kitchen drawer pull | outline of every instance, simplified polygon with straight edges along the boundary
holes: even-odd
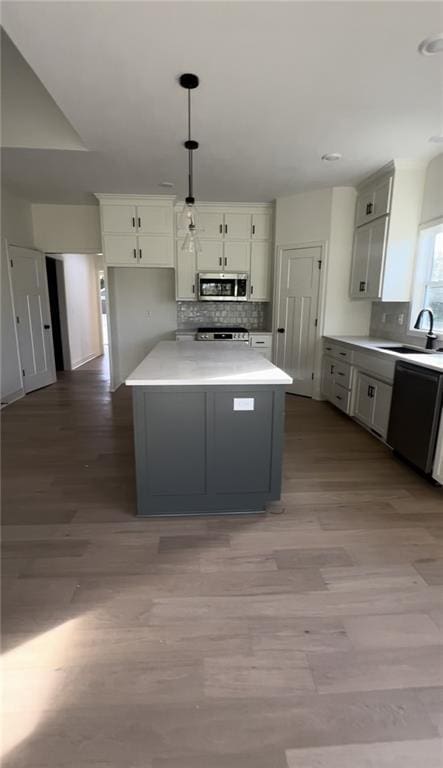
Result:
[[[332,351],[332,347],[325,347],[326,351]]]
[[[347,356],[347,352],[340,352],[338,353],[342,356]]]
[[[336,395],[336,399],[341,401],[343,399],[342,396]]]
[[[344,373],[339,371],[338,374],[340,376],[344,377],[345,375]]]
[[[265,342],[263,341],[255,341],[254,344],[257,345],[261,344],[265,344]]]

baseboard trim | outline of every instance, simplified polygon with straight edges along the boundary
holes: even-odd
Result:
[[[23,388],[7,395],[2,396],[1,405],[1,409],[9,405],[25,396],[25,392]]]
[[[75,370],[90,361],[98,357],[102,356],[103,352],[99,352],[97,353],[93,353],[80,360],[71,365],[71,370]]]

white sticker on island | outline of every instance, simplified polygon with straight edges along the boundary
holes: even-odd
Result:
[[[233,398],[233,411],[254,411],[255,405],[255,398]]]

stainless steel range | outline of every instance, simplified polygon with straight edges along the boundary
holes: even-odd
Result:
[[[202,341],[230,341],[241,342],[249,344],[249,333],[247,329],[241,327],[237,327],[204,327],[198,328],[196,339]]]

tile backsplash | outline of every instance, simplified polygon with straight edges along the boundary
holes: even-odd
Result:
[[[410,319],[411,305],[407,302],[373,302],[372,307],[370,325],[370,336],[412,344],[412,345],[424,347],[426,342],[425,336],[418,335],[410,331]]]
[[[269,304],[265,302],[179,302],[177,304],[177,328],[182,330],[195,328],[203,325],[226,326],[236,325],[245,327],[249,330],[271,330],[271,309]]]

